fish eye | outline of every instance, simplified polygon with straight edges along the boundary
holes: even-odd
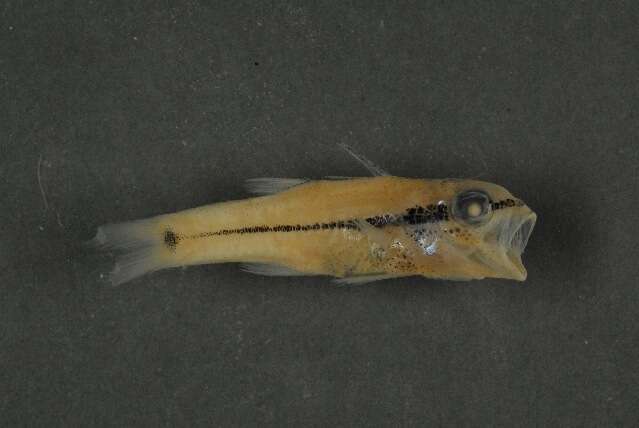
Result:
[[[457,195],[453,204],[453,216],[458,219],[470,224],[478,224],[487,220],[491,214],[490,203],[490,198],[486,192],[479,190],[468,190]]]

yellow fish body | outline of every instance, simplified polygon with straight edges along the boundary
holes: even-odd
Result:
[[[291,179],[261,179],[249,181],[251,190],[266,195],[243,200],[224,202],[142,220],[100,227],[94,241],[99,245],[122,253],[111,276],[112,282],[119,284],[148,272],[170,267],[212,263],[242,262],[246,271],[266,275],[331,275],[346,283],[359,283],[388,278],[418,275],[433,278],[464,280],[491,277],[524,280],[527,275],[520,258],[536,220],[536,215],[520,200],[499,185],[473,180],[429,180],[385,176],[311,181]]]

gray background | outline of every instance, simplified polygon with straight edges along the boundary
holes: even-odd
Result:
[[[529,1],[519,7],[507,2],[339,2],[319,4],[288,2],[4,2],[0,8],[0,201],[0,421],[4,425],[317,425],[632,426],[639,418],[637,242],[638,182],[639,16],[634,2],[561,2],[563,6]],[[524,284],[499,280],[459,283],[410,278],[357,287],[336,287],[324,278],[263,278],[243,273],[234,265],[213,265],[157,272],[115,289],[99,281],[109,263],[78,246],[103,223],[123,221],[245,196],[243,179],[263,176],[312,177],[367,174],[365,170],[337,149],[336,143],[347,143],[396,175],[416,177],[477,177],[504,185],[538,212],[539,220],[524,258],[530,277]]]

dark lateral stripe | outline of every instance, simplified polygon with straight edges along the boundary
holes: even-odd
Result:
[[[230,235],[235,234],[246,234],[276,232],[294,232],[342,229],[359,230],[359,228],[354,220],[346,220],[327,223],[302,224],[288,225],[277,225],[273,226],[263,225],[229,229],[208,232],[204,232],[186,237],[191,239]],[[442,220],[448,217],[441,214],[432,213],[427,209],[418,207],[406,210],[407,215],[394,215],[388,214],[366,218],[366,221],[374,227],[383,227],[389,225],[397,225],[405,223],[415,224]]]
[[[326,230],[341,229],[360,230],[355,220],[346,220],[327,223],[284,225],[278,225],[272,226],[262,225],[214,231],[185,236],[180,236],[169,230],[165,232],[164,241],[169,248],[174,249],[181,239],[190,239],[239,234],[265,233],[272,232],[293,232]],[[406,224],[415,225],[449,220],[448,206],[444,204],[431,204],[424,207],[418,206],[406,209],[403,215],[387,214],[366,218],[367,223],[375,227],[383,227],[389,225],[397,225]],[[523,205],[523,201],[507,199],[499,202],[490,201],[492,210]]]
[[[194,235],[188,236],[188,238],[202,238],[216,236],[221,236],[235,234],[263,233],[272,232],[288,232],[311,231],[321,230],[342,229],[358,229],[358,227],[354,221],[337,221],[339,222],[309,224],[305,225],[300,224],[292,225],[280,225],[270,226],[264,225],[230,229],[225,229],[212,232],[205,232]]]
[[[407,223],[413,225],[417,224],[430,223],[449,220],[448,208],[447,204],[430,204],[425,207],[418,206],[408,209],[402,219]]]
[[[524,205],[523,201],[519,200],[514,200],[510,198],[495,202],[491,201],[490,200],[491,207],[493,211],[496,210],[504,208],[518,206],[522,206]]]

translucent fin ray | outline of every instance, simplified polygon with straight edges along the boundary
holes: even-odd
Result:
[[[393,274],[375,274],[371,275],[360,275],[334,279],[333,282],[339,285],[359,285],[366,284],[372,282],[395,278],[401,277],[401,275]]]
[[[322,177],[326,180],[332,180],[336,181],[347,180],[354,178],[355,177],[349,176],[341,176],[329,175]]]
[[[103,250],[116,252],[116,260],[115,265],[108,277],[112,285],[119,285],[147,273],[164,268],[165,264],[161,258],[158,250],[161,244],[161,236],[154,233],[155,219],[147,219],[115,224],[110,224],[99,227],[95,238],[88,243],[90,247]]]
[[[349,146],[341,142],[338,146],[350,155],[366,168],[373,176],[388,176],[391,175],[381,168],[376,165],[371,161],[364,156],[357,153]]]
[[[246,180],[245,185],[248,192],[259,195],[269,195],[281,192],[310,181],[304,178],[300,179],[294,178],[277,178],[265,177],[263,178],[254,178]]]
[[[309,274],[298,271],[281,265],[265,263],[243,263],[241,266],[241,270],[248,273],[265,276],[308,276]]]

